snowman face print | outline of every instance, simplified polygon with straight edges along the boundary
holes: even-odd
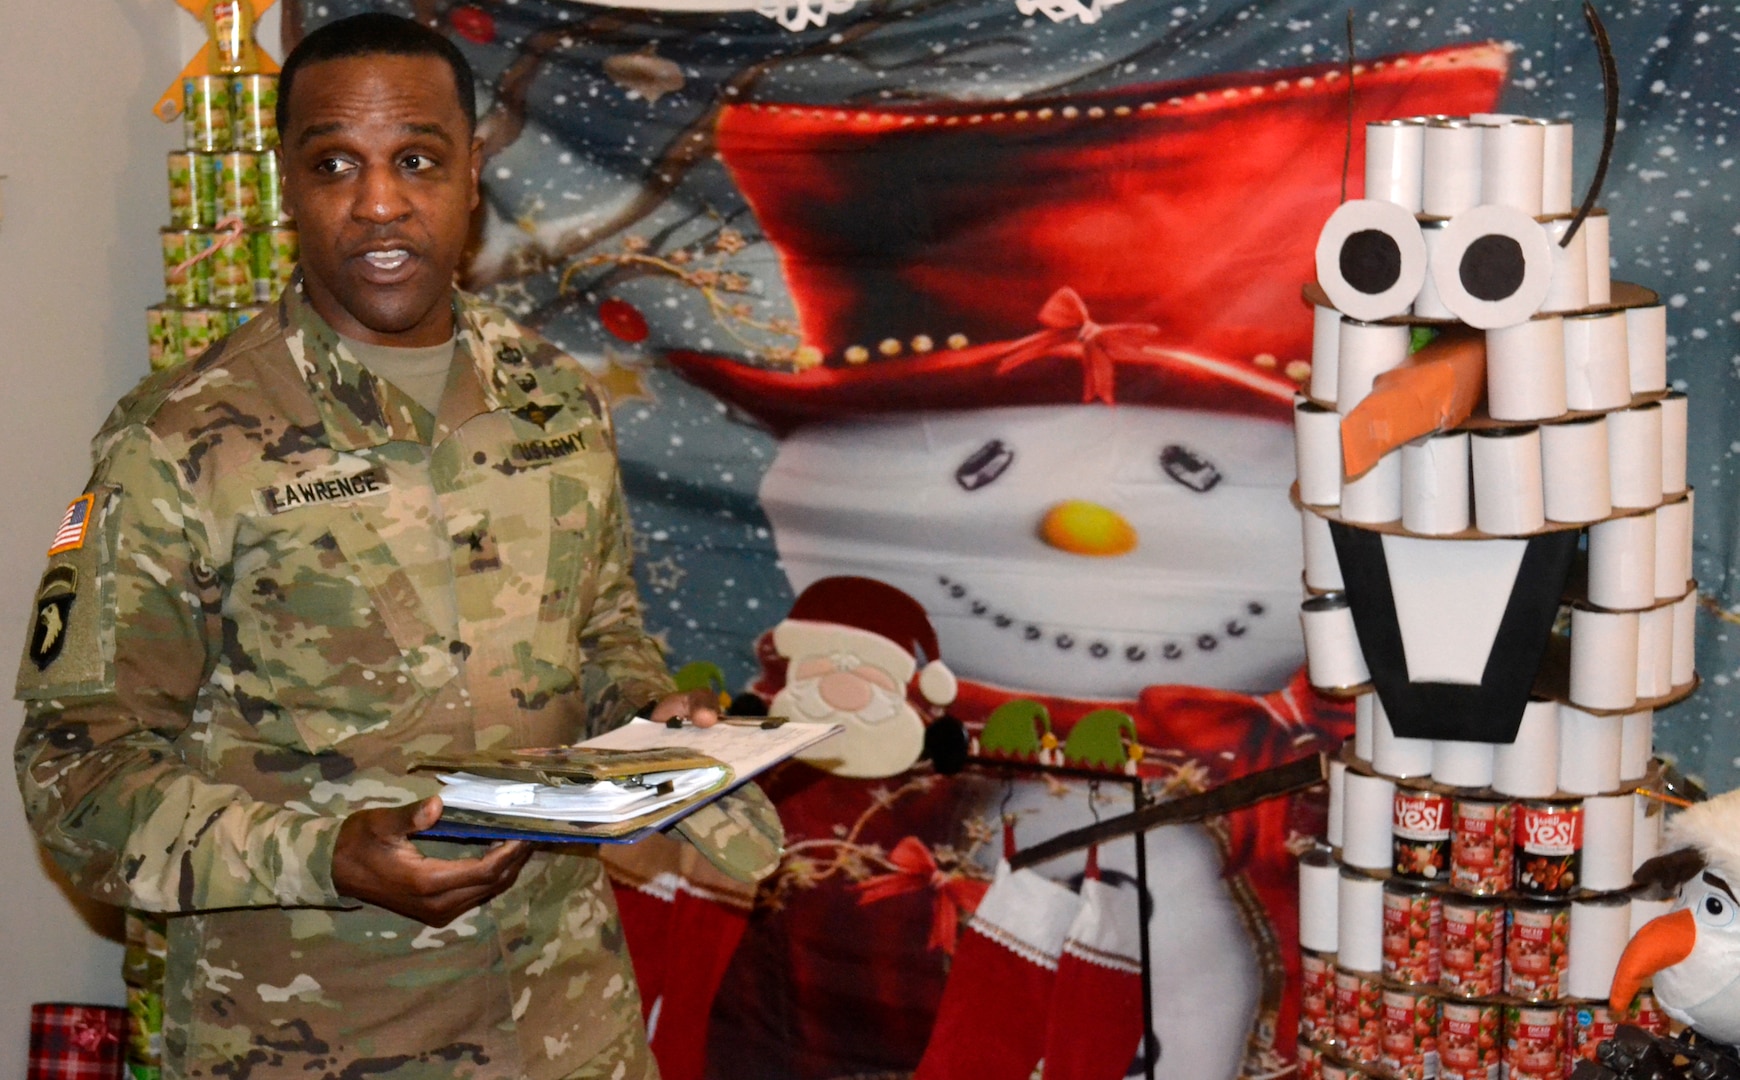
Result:
[[[859,575],[885,581],[920,601],[936,627],[944,659],[963,676],[1007,687],[1085,697],[1128,699],[1147,685],[1173,683],[1262,692],[1285,683],[1304,656],[1295,618],[1300,571],[1298,519],[1286,496],[1295,469],[1289,425],[1236,415],[1139,406],[1069,405],[922,413],[811,425],[786,438],[760,489],[783,565],[796,590],[829,575]]]

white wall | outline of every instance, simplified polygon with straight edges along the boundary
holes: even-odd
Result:
[[[0,525],[0,743],[9,750],[21,721],[21,708],[10,699],[13,666],[22,652],[28,608],[57,519],[88,476],[88,440],[116,398],[146,372],[144,308],[162,297],[158,229],[167,223],[165,153],[180,142],[180,126],[160,123],[149,110],[199,44],[199,26],[171,0],[0,0],[0,246]],[[25,1077],[29,1005],[35,1001],[123,1002],[117,920],[109,909],[77,903],[37,853],[7,769],[0,777],[0,1010],[0,1080]]]

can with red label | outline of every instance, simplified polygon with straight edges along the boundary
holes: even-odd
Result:
[[[1508,802],[1474,799],[1458,799],[1453,801],[1450,867],[1450,883],[1458,891],[1479,895],[1492,895],[1510,890],[1514,885],[1514,865],[1513,834],[1515,806]]]
[[[1384,884],[1383,907],[1383,949],[1382,972],[1385,977],[1408,985],[1433,985],[1439,980],[1442,925],[1441,896],[1424,885],[1392,878]]]
[[[1385,1072],[1395,1080],[1430,1080],[1438,1074],[1438,998],[1434,990],[1394,987],[1383,989],[1381,1031],[1381,1059]]]
[[[1300,1080],[1322,1080],[1322,1054],[1320,1050],[1308,1042],[1300,1040],[1296,1048],[1296,1077]]]
[[[1646,989],[1638,992],[1623,1021],[1658,1036],[1666,1037],[1669,1033],[1669,1018],[1661,1011],[1651,990]]]
[[[1501,901],[1451,894],[1443,897],[1439,984],[1446,993],[1459,997],[1491,997],[1504,992],[1506,906]]]
[[[1506,1009],[1502,1075],[1508,1080],[1563,1080],[1566,1070],[1564,1051],[1565,1009],[1559,1006],[1547,1005],[1513,1005]]]
[[[1392,866],[1397,876],[1418,881],[1441,882],[1447,879],[1450,853],[1450,799],[1431,791],[1398,789],[1394,795],[1392,824],[1393,846]]]
[[[1325,1045],[1333,1045],[1333,964],[1330,955],[1308,950],[1301,950],[1301,978],[1299,1036],[1304,1041]]]
[[[1379,978],[1374,975],[1337,967],[1334,978],[1334,1024],[1336,1049],[1345,1057],[1362,1062],[1377,1062],[1380,1056],[1380,1016],[1382,1005],[1382,987]]]
[[[1502,1057],[1502,1006],[1492,1003],[1445,1000],[1441,1003],[1438,1039],[1440,1080],[1498,1080]]]
[[[1508,908],[1506,935],[1505,993],[1528,1001],[1543,1001],[1559,997],[1568,963],[1569,908],[1566,904],[1518,902]]]
[[[1543,898],[1565,898],[1577,889],[1580,880],[1583,816],[1582,802],[1563,803],[1526,802],[1519,805],[1516,813],[1515,842],[1518,891],[1526,895]]]
[[[1565,1053],[1568,1060],[1573,1063],[1578,1060],[1597,1061],[1597,1048],[1600,1042],[1613,1037],[1620,1022],[1605,1002],[1580,1002],[1566,1007]]]
[[[1323,1056],[1319,1063],[1320,1073],[1322,1080],[1363,1080],[1367,1075],[1357,1068],[1327,1056]]]

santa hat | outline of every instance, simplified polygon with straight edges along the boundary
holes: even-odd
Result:
[[[923,607],[905,592],[877,580],[852,576],[823,577],[803,590],[788,615],[773,631],[773,642],[783,656],[793,657],[824,652],[845,652],[875,665],[905,683],[911,683],[916,672],[916,688],[924,701],[940,707],[953,702],[959,685],[955,675],[941,660],[936,633]],[[921,652],[926,661],[920,668],[917,658]]]
[[[877,412],[1091,401],[1141,403],[1289,418],[1293,393],[1309,372],[1311,321],[1298,286],[1313,276],[1315,228],[1340,202],[1349,117],[1346,72],[1336,64],[1267,73],[1245,73],[1016,103],[952,102],[880,107],[751,104],[727,106],[718,122],[717,147],[777,251],[801,324],[802,344],[773,367],[688,351],[669,355],[685,376],[782,433],[808,421]],[[1352,123],[1426,113],[1466,114],[1491,108],[1504,81],[1506,50],[1486,43],[1376,60],[1356,67]],[[1354,139],[1346,196],[1359,197],[1363,184],[1363,140]]]

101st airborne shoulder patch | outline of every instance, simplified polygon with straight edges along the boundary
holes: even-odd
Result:
[[[51,567],[44,575],[36,595],[33,619],[27,654],[39,671],[45,671],[60,656],[66,640],[72,607],[77,598],[78,572],[75,567],[65,564]]]

